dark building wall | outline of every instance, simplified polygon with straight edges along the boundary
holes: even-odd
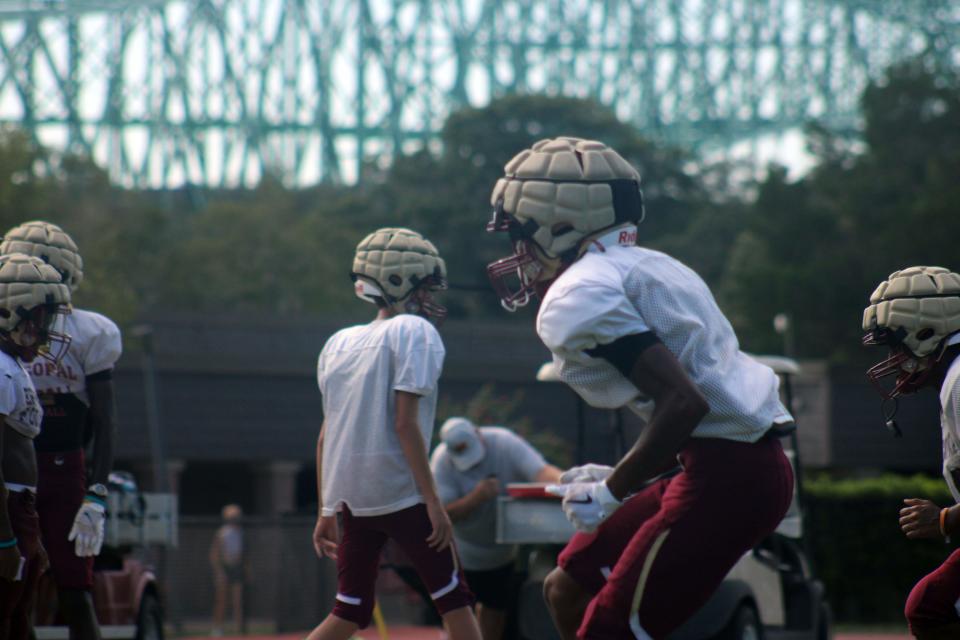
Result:
[[[893,438],[885,428],[881,407],[881,397],[866,379],[863,368],[838,368],[831,371],[832,408],[829,421],[832,452],[831,467],[887,469],[908,472],[923,471],[939,474],[942,454],[938,394],[931,389],[900,399],[896,419],[903,433],[903,438]]]
[[[163,443],[167,458],[184,462],[186,488],[204,474],[196,465],[246,463],[254,474],[257,466],[280,460],[310,466],[321,421],[321,399],[315,383],[315,359],[329,335],[347,323],[321,319],[269,320],[176,316],[154,320],[152,336]],[[509,396],[519,390],[523,397],[516,414],[538,430],[547,431],[568,444],[569,462],[577,461],[577,442],[582,443],[581,459],[610,463],[635,439],[640,423],[624,411],[621,433],[614,415],[582,406],[573,392],[562,384],[535,382],[536,371],[550,356],[534,333],[532,318],[517,318],[510,323],[450,322],[441,330],[448,352],[440,385],[440,421],[448,417],[444,409],[461,408],[485,385],[495,385],[495,396]],[[801,374],[792,380],[802,459],[804,466],[937,471],[940,453],[936,394],[924,394],[902,401],[899,418],[905,437],[896,441],[883,430],[878,396],[863,377],[863,369],[831,369],[823,363],[803,362]],[[129,348],[117,369],[116,382],[120,421],[117,456],[121,462],[150,461],[142,356],[136,340],[129,340]]]

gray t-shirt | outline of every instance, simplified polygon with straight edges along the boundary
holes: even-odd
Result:
[[[455,468],[445,444],[440,444],[431,455],[431,467],[441,501],[446,504],[463,497],[472,491],[479,482],[492,475],[496,475],[501,487],[501,494],[505,495],[507,483],[534,481],[539,471],[547,464],[543,457],[525,440],[511,431],[501,427],[479,427],[486,455],[476,466],[462,472]],[[495,569],[513,561],[516,554],[516,547],[509,545],[499,545],[495,543],[496,520],[496,499],[491,499],[481,505],[466,518],[454,524],[455,537],[462,565],[465,569],[474,571]]]

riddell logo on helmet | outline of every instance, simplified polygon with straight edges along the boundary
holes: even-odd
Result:
[[[625,230],[620,232],[618,239],[618,243],[624,245],[632,245],[636,243],[637,236],[637,232],[634,228],[634,230]]]

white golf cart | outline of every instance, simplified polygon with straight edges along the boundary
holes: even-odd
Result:
[[[831,636],[831,618],[822,583],[815,579],[805,550],[802,515],[802,487],[797,472],[793,504],[774,534],[741,558],[709,601],[689,620],[670,636],[670,640],[828,640]],[[542,596],[542,580],[555,564],[556,554],[574,532],[555,499],[508,497],[498,498],[497,541],[506,544],[519,544],[530,550],[529,577],[521,592],[518,616],[521,636],[526,640],[553,640],[558,638]],[[791,377],[800,371],[796,361],[781,357],[754,356],[781,376],[781,390],[785,404],[792,411]],[[795,432],[782,440],[796,472],[800,469]],[[546,382],[560,381],[551,362],[540,369],[536,379]],[[578,442],[583,443],[584,426],[581,409]]]

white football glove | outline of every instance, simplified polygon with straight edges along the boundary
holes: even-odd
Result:
[[[95,556],[99,554],[104,540],[105,530],[105,509],[104,505],[88,496],[83,502],[75,517],[73,525],[68,536],[68,541],[75,541],[75,552],[78,557]]]
[[[546,488],[547,493],[563,497],[562,506],[564,513],[577,530],[588,533],[593,531],[608,517],[620,507],[622,503],[613,496],[605,482],[579,482],[570,484],[551,485]]]
[[[573,467],[565,471],[560,477],[560,483],[565,484],[589,482],[600,482],[605,480],[614,472],[614,467],[591,463],[584,465]]]

